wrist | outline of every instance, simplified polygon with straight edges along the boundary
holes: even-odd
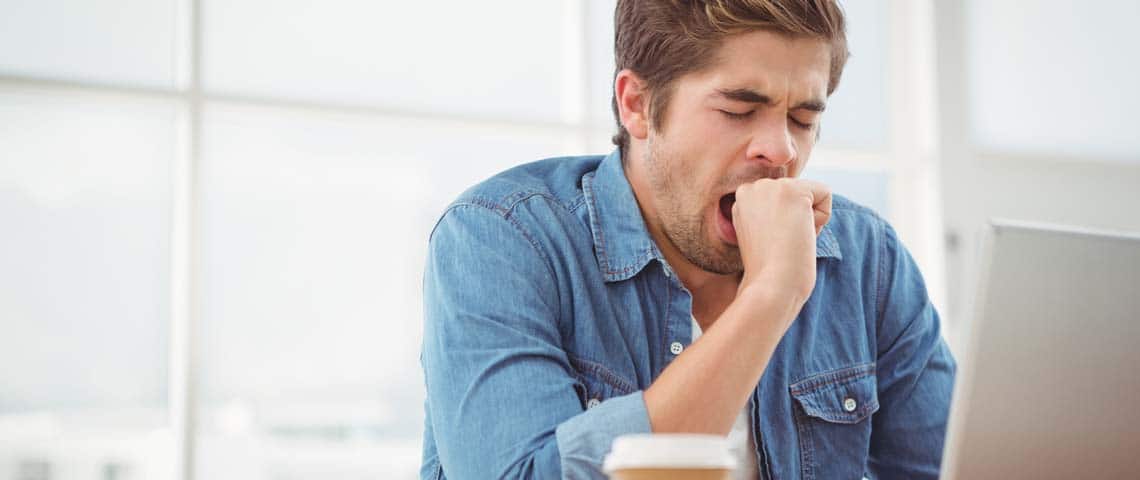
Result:
[[[754,282],[742,281],[737,293],[736,298],[733,303],[740,303],[742,307],[749,311],[758,313],[764,316],[778,318],[788,323],[793,319],[807,299],[790,292],[786,292],[769,286],[773,284],[758,284]]]

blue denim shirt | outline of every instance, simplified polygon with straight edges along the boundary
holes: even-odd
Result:
[[[616,151],[609,155],[549,159],[510,169],[468,190],[447,208],[432,232],[424,281],[424,333],[422,358],[427,394],[421,479],[605,478],[599,467],[615,436],[651,430],[642,393],[691,341],[691,297],[651,239]],[[890,226],[873,212],[837,195],[830,220],[817,239],[817,281],[814,291],[776,349],[748,404],[761,479],[932,478],[937,477],[955,368],[918,269]]]

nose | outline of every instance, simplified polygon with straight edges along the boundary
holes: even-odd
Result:
[[[770,121],[758,126],[753,135],[747,150],[748,159],[760,162],[760,166],[773,168],[786,167],[788,171],[793,170],[793,164],[797,157],[797,149],[786,121],[782,122]]]

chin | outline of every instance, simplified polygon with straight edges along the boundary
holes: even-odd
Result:
[[[734,275],[743,272],[743,266],[739,248],[725,241],[714,235],[704,246],[696,257],[689,260],[702,269],[708,272],[723,275]]]

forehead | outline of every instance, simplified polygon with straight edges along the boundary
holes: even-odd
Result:
[[[830,72],[830,46],[824,39],[788,36],[768,31],[755,31],[727,37],[718,48],[711,66],[691,75],[691,82],[709,89],[720,88],[745,88],[756,89],[774,97],[787,96],[825,98]]]

